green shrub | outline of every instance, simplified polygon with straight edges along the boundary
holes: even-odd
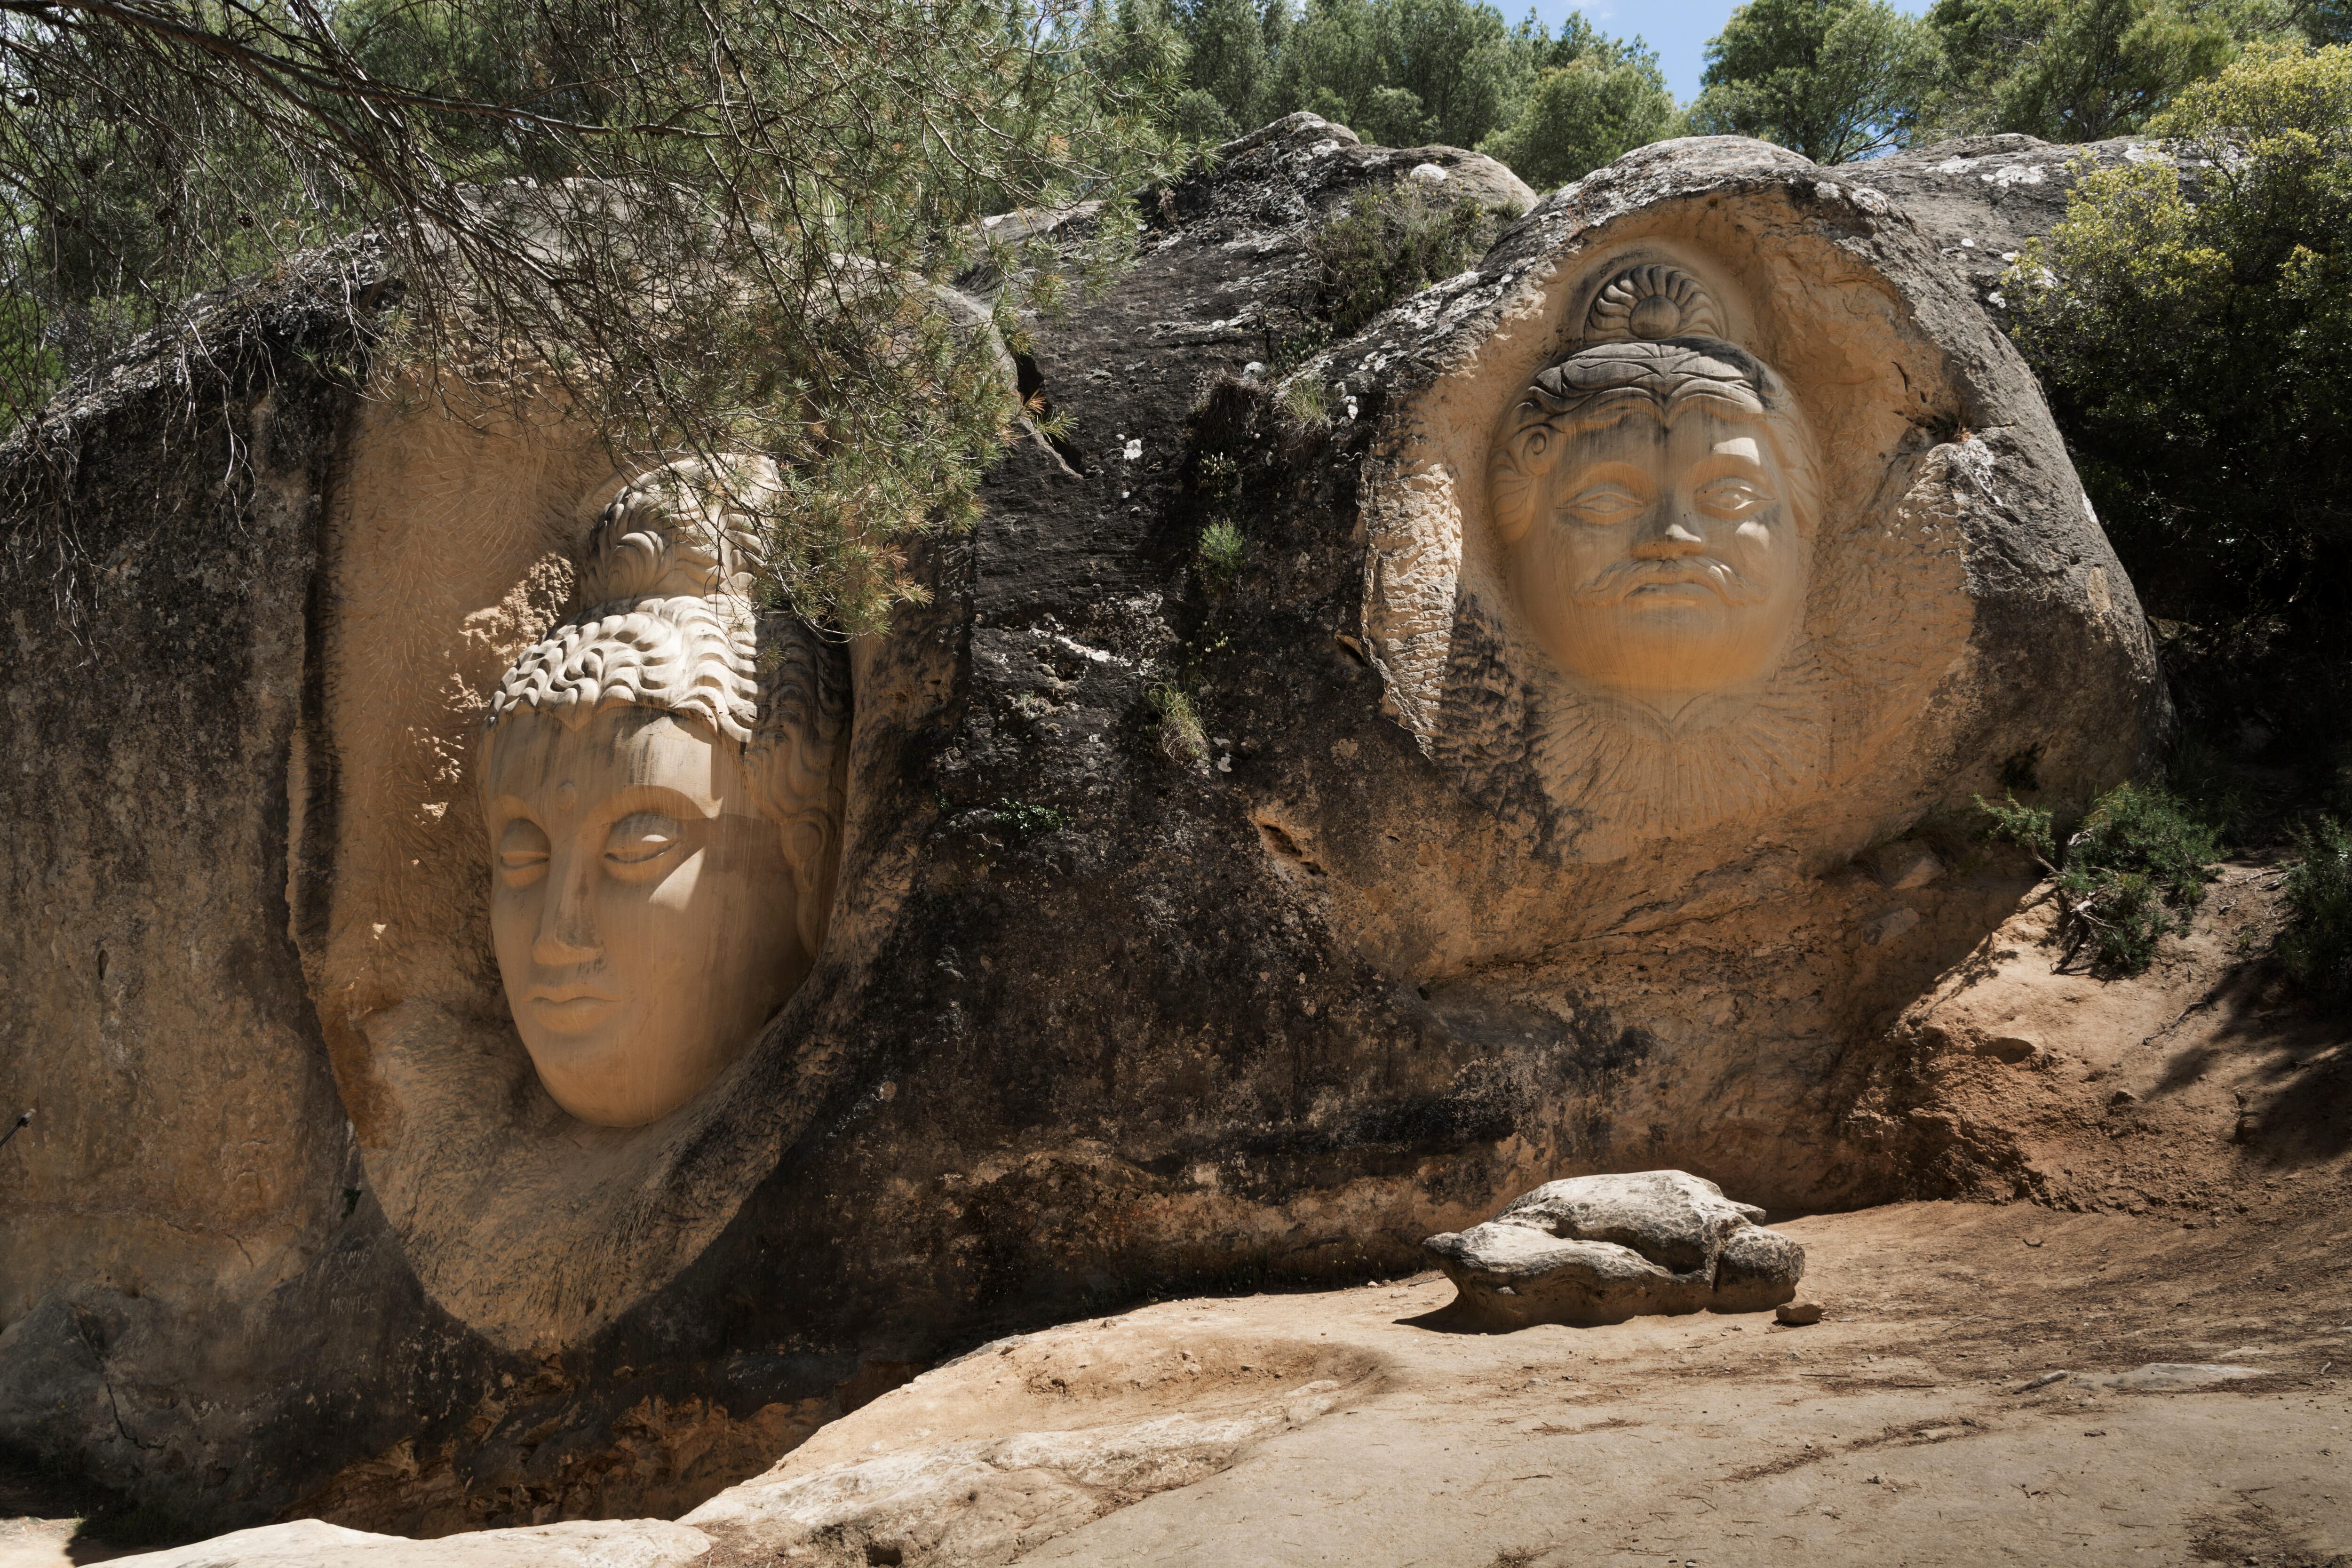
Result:
[[[2042,381],[2090,495],[2149,615],[2191,628],[2190,647],[2215,648],[2213,663],[2258,693],[2282,752],[2305,751],[2341,732],[2347,662],[2352,652],[2352,47],[2315,51],[2258,44],[2216,79],[2186,86],[2147,129],[2170,140],[2164,157],[2084,172],[2070,194],[2065,216],[2046,238],[2029,243],[2002,281],[2019,344]],[[2198,701],[2214,721],[2241,710],[2237,700]]]
[[[1986,831],[1989,837],[2023,848],[2054,876],[2058,856],[2051,810],[2021,805],[2012,795],[1998,805],[1976,796],[1976,804],[1993,819]]]
[[[2051,811],[2021,805],[2011,796],[1998,804],[1977,800],[1991,820],[1988,836],[2016,845],[2034,857],[2051,877],[2061,910],[2060,930],[2071,953],[2088,942],[2095,967],[2113,973],[2134,974],[2146,970],[2165,933],[2188,931],[2192,914],[2202,900],[2210,866],[2221,853],[2216,835],[2174,795],[2162,789],[2125,784],[2101,796],[2063,847],[2057,842]]]
[[[2284,888],[2289,917],[2274,945],[2275,956],[2299,988],[2315,1000],[2339,1009],[2352,1004],[2352,834],[2339,820],[2323,816],[2313,828],[2297,835],[2298,860],[2290,868]]]
[[[1327,322],[1333,341],[1348,339],[1391,305],[1423,288],[1467,268],[1486,249],[1490,227],[1498,216],[1467,197],[1453,201],[1437,193],[1444,190],[1407,180],[1359,193],[1310,234],[1307,248],[1318,269],[1316,316]]]
[[[1247,552],[1247,541],[1236,523],[1228,517],[1213,520],[1202,531],[1196,544],[1196,561],[1202,576],[1214,585],[1228,584],[1238,574]]]
[[[1146,700],[1157,717],[1156,732],[1160,751],[1169,761],[1188,764],[1201,762],[1209,750],[1207,734],[1192,698],[1174,683],[1163,683],[1149,689]]]

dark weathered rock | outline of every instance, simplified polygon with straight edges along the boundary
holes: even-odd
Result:
[[[1757,1225],[1764,1211],[1727,1199],[1716,1184],[1677,1170],[1590,1176],[1548,1183],[1516,1200],[1490,1220],[1466,1231],[1432,1236],[1423,1244],[1460,1290],[1454,1310],[1481,1325],[1507,1329],[1542,1323],[1603,1324],[1647,1314],[1759,1310],[1792,1298],[1805,1261],[1801,1246]]]
[[[1839,169],[1853,184],[1895,197],[1913,222],[1997,318],[2004,312],[2000,279],[2029,240],[2047,234],[2063,215],[2067,195],[2083,172],[2162,155],[2158,144],[2133,137],[2077,145],[2052,144],[2030,136],[2011,133],[1951,141]]]

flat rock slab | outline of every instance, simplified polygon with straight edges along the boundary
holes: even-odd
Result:
[[[2263,1375],[2259,1368],[2213,1363],[2147,1363],[2118,1374],[2087,1380],[2097,1386],[2122,1392],[2147,1393],[2170,1393],[2206,1389]]]
[[[712,1542],[698,1530],[663,1521],[579,1521],[418,1541],[352,1530],[311,1519],[229,1533],[198,1544],[116,1560],[142,1568],[681,1568],[709,1556]]]

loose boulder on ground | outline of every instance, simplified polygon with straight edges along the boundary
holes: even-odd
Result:
[[[1605,1324],[1645,1314],[1760,1310],[1792,1299],[1805,1262],[1801,1246],[1756,1224],[1765,1211],[1727,1198],[1716,1184],[1678,1170],[1551,1181],[1514,1201],[1493,1219],[1464,1232],[1435,1235],[1423,1243],[1461,1292],[1451,1310],[1483,1326],[1507,1329],[1540,1323]]]

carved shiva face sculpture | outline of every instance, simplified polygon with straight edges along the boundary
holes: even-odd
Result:
[[[492,858],[492,933],[503,985],[520,1037],[546,1089],[563,1110],[588,1122],[628,1128],[666,1117],[710,1083],[804,977],[823,940],[841,824],[841,766],[848,704],[838,654],[793,615],[757,612],[750,596],[759,539],[742,504],[775,489],[772,465],[674,463],[624,487],[596,523],[574,613],[507,671],[492,704],[479,766]]]
[[[1541,372],[1506,414],[1491,459],[1488,491],[1512,588],[1540,644],[1574,681],[1672,717],[1700,696],[1753,687],[1773,672],[1801,623],[1816,500],[1815,458],[1801,415],[1778,376],[1747,352],[1723,340],[1717,307],[1686,273],[1649,265],[1623,272],[1601,291],[1579,351]]]

